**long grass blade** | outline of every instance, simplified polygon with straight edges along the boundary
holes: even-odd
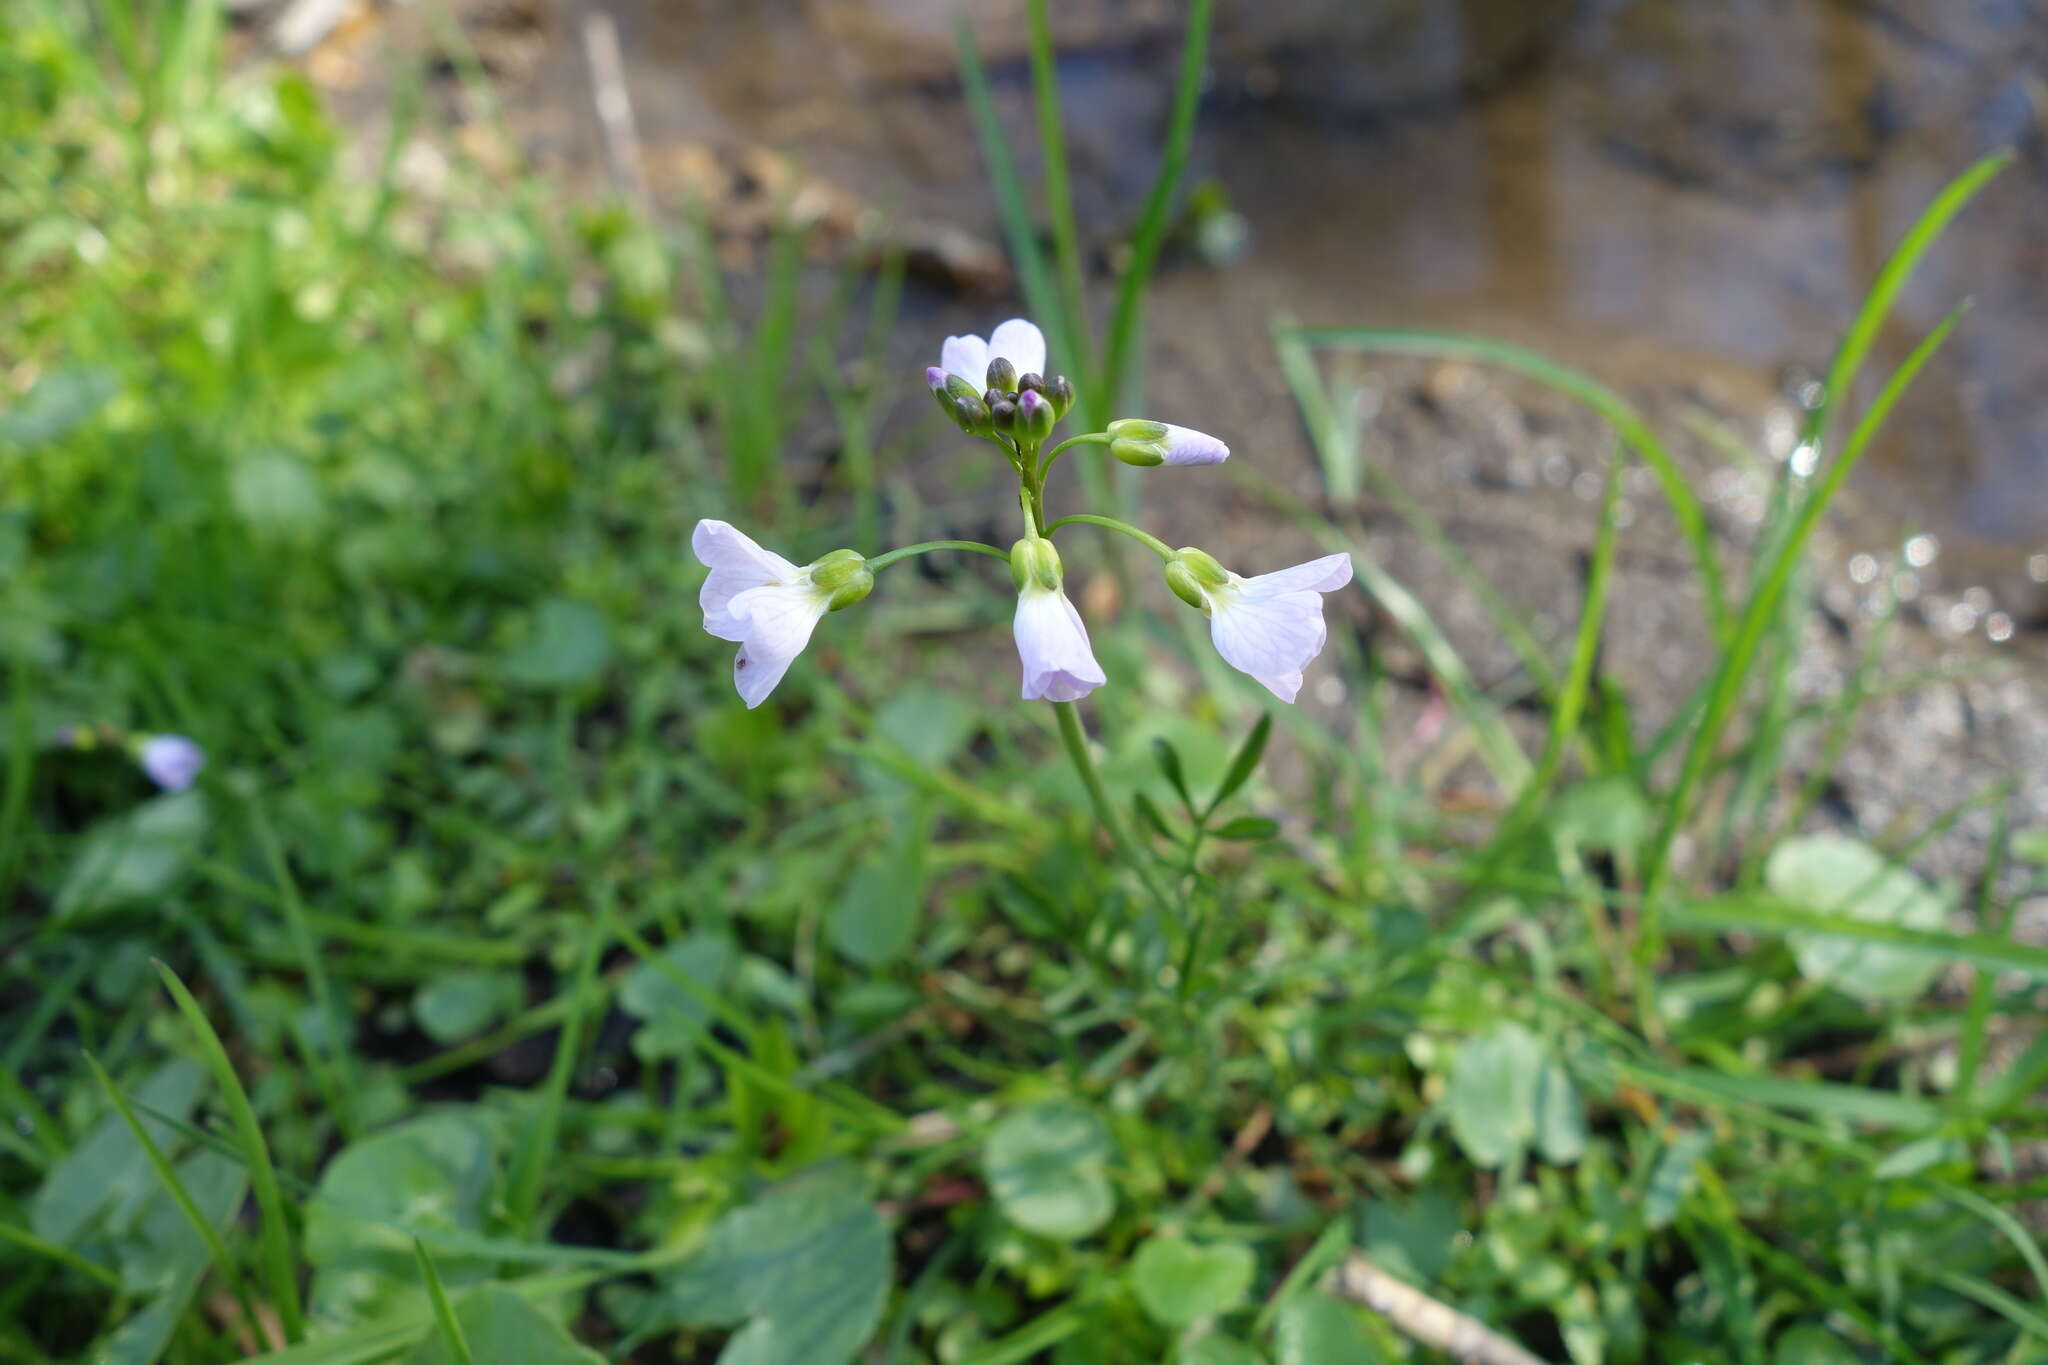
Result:
[[[473,1365],[473,1358],[463,1330],[451,1307],[439,1274],[423,1242],[416,1236],[412,1241],[415,1257],[427,1290],[437,1325],[454,1365]]]
[[[1411,328],[1296,328],[1294,335],[1314,347],[1474,360],[1515,371],[1589,407],[1608,423],[1622,443],[1652,470],[1697,563],[1706,600],[1709,623],[1716,639],[1724,638],[1729,624],[1723,575],[1704,513],[1671,453],[1633,406],[1617,393],[1597,381],[1527,348],[1488,339]]]
[[[2048,950],[1995,934],[1956,934],[1815,912],[1767,894],[1737,894],[1731,896],[1679,903],[1668,909],[1669,923],[1705,933],[1741,930],[1778,935],[1812,935],[1847,939],[1891,948],[1946,964],[1962,962],[1987,972],[2011,971],[2048,981]]]
[[[201,1006],[175,972],[159,960],[152,962],[196,1038],[225,1100],[247,1163],[261,1219],[261,1242],[272,1298],[289,1343],[305,1336],[305,1322],[296,1276],[292,1234],[275,1167],[259,1123],[230,1058]]]
[[[1029,7],[1031,69],[1043,167],[1044,205],[1052,234],[1060,302],[1072,370],[1085,376],[1092,373],[1079,238],[1072,201],[1055,51],[1051,31],[1047,0],[1031,0]]]
[[[201,1240],[219,1275],[234,1297],[254,1341],[263,1339],[262,1326],[253,1306],[235,1260],[215,1227],[199,1208],[179,1174],[92,1053],[85,1053],[82,1058],[135,1140],[170,1198]]]
[[[509,1225],[517,1230],[544,1233],[546,1229],[532,1228],[538,1216],[542,1183],[557,1140],[568,1088],[580,1057],[587,1009],[577,1008],[567,1014],[541,1094],[537,1115],[523,1131],[519,1149],[512,1160],[511,1189],[507,1201]],[[588,1002],[596,985],[598,964],[612,936],[611,887],[600,887],[571,994],[579,1002]]]
[[[1082,407],[1095,430],[1106,425],[1123,399],[1123,389],[1140,326],[1144,300],[1170,221],[1170,212],[1187,163],[1204,76],[1213,5],[1212,0],[1193,0],[1161,163],[1131,239],[1129,258],[1119,282],[1106,338],[1102,365],[1094,383],[1081,396]]]

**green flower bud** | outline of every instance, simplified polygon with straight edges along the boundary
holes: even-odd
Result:
[[[1056,549],[1049,540],[1034,536],[1015,541],[1011,553],[1010,562],[1013,581],[1020,591],[1031,583],[1048,590],[1059,590],[1062,580],[1062,566]]]
[[[986,373],[986,382],[988,390],[995,393],[1015,393],[1020,383],[1015,365],[1005,357],[998,356],[991,360]]]
[[[1186,566],[1196,584],[1205,589],[1214,589],[1227,586],[1230,576],[1217,560],[1202,550],[1192,547],[1183,547],[1176,552],[1176,563]]]
[[[973,395],[953,398],[950,414],[963,431],[972,434],[986,429],[991,421],[990,409],[979,397]]]
[[[1005,432],[1013,431],[1017,424],[1018,409],[1016,403],[1008,399],[999,399],[988,408],[990,422],[995,430]]]
[[[1127,439],[1144,442],[1162,442],[1168,435],[1168,424],[1145,419],[1119,419],[1108,424],[1107,432],[1112,438]]]
[[[872,590],[874,578],[863,556],[849,548],[832,551],[811,565],[811,578],[813,585],[828,596],[828,610],[837,611],[863,600]]]
[[[1166,564],[1165,575],[1167,584],[1174,594],[1189,605],[1207,614],[1210,610],[1209,603],[1192,571],[1178,558]]]
[[[1056,417],[1062,419],[1075,406],[1076,394],[1073,384],[1062,374],[1050,380],[1042,390],[1053,405]]]
[[[1028,372],[1019,377],[1017,384],[1018,391],[1035,391],[1043,393],[1046,385],[1045,379],[1040,375],[1034,372]]]
[[[1017,422],[1019,430],[1033,439],[1040,440],[1050,434],[1056,424],[1057,418],[1050,401],[1037,391],[1028,389],[1020,391],[1017,402]]]
[[[1136,440],[1126,438],[1113,440],[1109,447],[1111,454],[1117,459],[1127,464],[1140,467],[1158,466],[1165,461],[1164,445],[1160,442]]]

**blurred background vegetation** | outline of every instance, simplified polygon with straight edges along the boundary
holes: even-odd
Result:
[[[2040,914],[2048,899],[2040,584],[2048,575],[2030,383],[2042,266],[2019,227],[2040,198],[2038,20],[2022,7],[1807,6],[1785,31],[1810,107],[1757,83],[1703,103],[1729,18],[1691,4],[1278,6],[999,7],[973,32],[882,5],[768,6],[743,18],[632,7],[5,2],[0,68],[0,1360],[160,1361],[1200,1362],[1442,1359],[1453,1308],[1489,1328],[1486,1360],[1760,1362],[2048,1360]],[[1140,407],[1228,439],[1233,464],[1165,479],[1065,477],[1250,572],[1343,548],[1361,569],[1297,711],[1219,665],[1196,618],[1109,547],[1078,543],[1068,563],[1112,685],[1090,700],[1110,784],[1183,911],[1161,916],[1111,858],[1042,709],[1015,703],[1001,568],[926,558],[828,622],[768,706],[746,712],[697,616],[689,527],[720,516],[794,557],[949,535],[1009,539],[1000,486],[932,413],[920,375],[941,337],[1029,309],[1099,419]],[[1528,184],[1487,169],[1549,145],[1554,173],[1590,144],[1650,187],[1531,216]],[[210,759],[190,791],[156,790],[121,737],[188,734]],[[1486,326],[1552,351],[1361,323]],[[1621,120],[1630,89],[1674,92],[1657,119]],[[1970,287],[1988,295],[1950,340],[1944,315]],[[694,118],[751,141],[669,137]]]

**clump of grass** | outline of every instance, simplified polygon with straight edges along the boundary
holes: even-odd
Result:
[[[1008,584],[966,563],[873,608],[859,641],[748,713],[695,627],[684,531],[712,506],[778,510],[790,541],[856,538],[876,520],[877,401],[821,353],[795,355],[793,265],[763,320],[678,310],[691,241],[607,207],[543,212],[550,195],[454,160],[438,192],[400,181],[405,118],[370,184],[340,172],[339,134],[293,75],[220,72],[214,7],[113,4],[84,15],[39,5],[0,35],[0,481],[24,494],[0,510],[0,873],[8,947],[0,980],[0,1352],[26,1360],[280,1361],[668,1359],[1221,1362],[1398,1358],[1428,1338],[1423,1316],[1368,1310],[1325,1289],[1394,1284],[1557,1361],[2032,1360],[2048,1343],[2018,1147],[2038,1138],[2048,1049],[2030,1030],[2048,955],[2010,937],[2010,907],[2048,872],[2037,830],[1997,839],[1966,934],[1897,856],[1748,819],[1735,885],[1687,882],[1667,855],[1707,788],[1785,761],[1768,701],[1803,541],[1926,347],[1836,449],[1820,483],[1787,486],[1762,559],[1739,574],[1694,534],[1719,662],[1665,736],[1613,735],[1598,666],[1616,522],[1587,527],[1594,568],[1569,650],[1528,661],[1548,721],[1528,750],[1397,575],[1365,562],[1364,587],[1418,643],[1505,798],[1483,821],[1443,810],[1376,742],[1395,684],[1340,635],[1359,723],[1342,744],[1299,713],[1260,718],[1243,690],[1190,717],[1114,692],[1104,788],[1199,937],[1112,876],[1046,727],[978,705],[972,667],[905,683],[918,632],[1001,615]],[[1117,394],[1142,343],[1143,253],[1095,342],[1065,181],[1044,8],[1033,41],[1055,251],[1045,266],[1013,179],[1006,213],[1035,303]],[[1358,461],[1315,360],[1328,347],[1421,351],[1502,363],[1596,405],[1690,528],[1683,476],[1623,398],[1543,357],[1461,337],[1282,329],[1283,358],[1328,469]],[[781,497],[784,409],[808,367],[856,456],[818,507]],[[119,751],[51,742],[78,724],[192,734],[214,760],[193,792],[154,793]],[[1828,390],[1844,394],[1906,271],[1994,166],[1966,175],[1911,234],[1853,328]],[[1190,133],[1207,9],[1196,8],[1169,153],[1134,240],[1157,234]],[[1197,660],[1165,636],[1104,643],[1110,671]],[[1928,989],[1955,963],[1977,974],[1962,1012]],[[892,307],[885,289],[856,345],[875,356]],[[1295,509],[1337,549],[1356,531]]]

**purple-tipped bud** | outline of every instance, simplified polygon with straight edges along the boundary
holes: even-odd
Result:
[[[1228,458],[1229,447],[1215,437],[1191,429],[1144,419],[1119,419],[1108,426],[1108,434],[1113,438],[1112,453],[1127,463],[1143,465],[1160,464],[1183,466],[1219,464]]]
[[[1017,401],[1017,418],[1019,429],[1033,438],[1042,439],[1051,432],[1057,420],[1057,416],[1050,401],[1034,388],[1020,391]]]
[[[947,389],[947,371],[940,367],[930,365],[925,372],[928,386],[935,395],[944,395]]]
[[[199,745],[187,737],[170,734],[143,736],[136,750],[136,758],[144,773],[158,786],[166,791],[179,792],[189,788],[205,765],[207,757]]]

